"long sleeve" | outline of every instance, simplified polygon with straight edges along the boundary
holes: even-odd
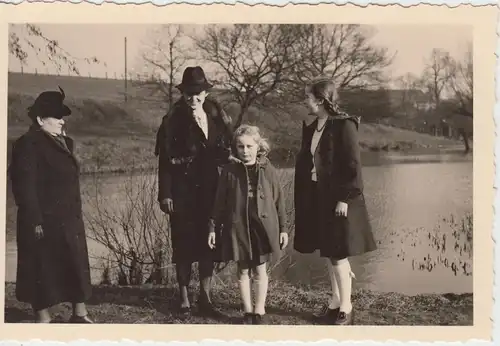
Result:
[[[222,136],[220,137],[221,143],[219,143],[220,151],[218,158],[224,163],[228,162],[229,158],[233,154],[232,145],[232,138],[233,134],[232,121],[231,117],[226,113],[220,103],[215,100],[212,100],[216,108],[218,113],[218,117],[220,118],[220,122],[222,129]]]
[[[227,168],[224,167],[219,178],[216,191],[212,212],[209,223],[209,231],[213,232],[217,231],[222,223],[223,223],[224,215],[226,212],[226,206],[228,194],[228,175]]]
[[[342,129],[340,134],[341,146],[341,160],[340,162],[342,174],[339,188],[339,200],[346,202],[362,193],[361,170],[361,163],[360,148],[358,140],[357,126],[354,121],[348,120],[343,120]]]
[[[273,186],[275,198],[275,204],[278,216],[279,227],[280,233],[289,233],[290,231],[286,226],[287,221],[287,217],[285,203],[285,199],[283,189],[277,173],[276,169],[272,168],[273,172]]]
[[[38,197],[38,187],[37,180],[38,166],[36,152],[36,144],[27,138],[22,138],[13,145],[10,173],[12,182],[12,188],[16,204],[24,213],[32,226],[42,225],[43,220]]]
[[[172,190],[171,192],[172,184],[171,168],[170,157],[170,152],[171,130],[169,124],[169,116],[167,115],[163,120],[157,134],[156,152],[158,156],[158,200],[161,204],[166,198],[172,198]]]

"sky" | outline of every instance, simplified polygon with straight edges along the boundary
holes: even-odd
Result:
[[[119,24],[38,24],[45,36],[58,41],[59,45],[75,57],[86,57],[95,56],[108,65],[88,65],[82,62],[78,67],[82,76],[105,77],[106,73],[111,78],[124,76],[125,60],[124,38],[127,37],[127,64],[129,71],[139,71],[141,64],[141,49],[154,37],[152,33],[157,29],[159,25]],[[473,36],[472,27],[467,26],[437,25],[374,25],[375,32],[372,38],[373,44],[386,47],[391,54],[398,53],[388,73],[394,77],[400,76],[408,73],[420,74],[424,67],[425,60],[434,48],[440,48],[446,50],[454,57],[459,58],[464,54],[468,41],[472,42]],[[46,67],[36,58],[34,54],[30,54],[24,71],[30,73],[38,72],[53,74],[57,73],[55,67],[50,66]],[[18,35],[21,40],[28,37],[27,32],[23,25],[11,25],[10,30]],[[22,71],[18,60],[9,57],[9,71]],[[198,26],[193,30],[199,30],[202,26]],[[63,75],[68,71],[62,71]]]

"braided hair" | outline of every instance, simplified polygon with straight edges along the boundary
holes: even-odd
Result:
[[[339,119],[344,119],[349,118],[354,120],[359,123],[360,118],[350,115],[339,107],[337,101],[339,97],[337,88],[332,80],[328,78],[318,78],[320,79],[313,80],[311,84],[306,87],[306,92],[312,94],[317,100],[321,101],[325,109],[329,114],[332,118]]]

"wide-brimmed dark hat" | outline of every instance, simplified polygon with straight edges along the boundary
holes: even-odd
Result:
[[[32,105],[28,108],[29,112],[28,115],[33,119],[37,117],[44,118],[50,117],[60,119],[71,114],[71,110],[68,106],[63,103],[65,98],[65,94],[63,89],[59,86],[59,91],[45,91],[39,94]]]
[[[175,86],[182,92],[189,94],[197,94],[205,90],[209,89],[214,86],[206,80],[205,74],[203,70],[199,65],[194,67],[187,67],[184,71],[182,80],[181,84]]]

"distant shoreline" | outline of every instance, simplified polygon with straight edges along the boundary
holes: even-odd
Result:
[[[166,110],[167,105],[161,95],[152,95],[150,90],[131,85],[130,90],[130,99],[126,102],[118,80],[82,77],[15,73],[9,72],[8,85],[8,159],[9,161],[12,142],[27,130],[30,124],[26,111],[40,90],[52,89],[61,83],[67,95],[66,102],[73,112],[67,122],[67,132],[75,140],[76,154],[81,164],[82,175],[103,174],[124,174],[132,172],[154,171],[157,165],[157,159],[154,154],[156,131]],[[458,154],[465,149],[461,140],[440,137],[380,124],[362,122],[359,131],[359,143],[364,156],[370,159],[362,161],[367,165],[373,164],[371,157],[392,155],[390,160],[382,160],[384,164],[412,162],[422,162],[422,155],[434,155],[433,162],[437,160],[435,155],[446,155],[451,151]],[[270,157],[277,167],[290,167],[294,165],[295,154],[300,148],[302,123],[305,118],[299,109],[291,108],[287,113],[285,118],[277,122],[272,111],[263,108],[249,112],[246,122],[258,124],[270,140],[272,149]],[[235,117],[236,108],[228,106],[228,114]],[[216,97],[223,99],[228,95],[217,95],[222,90],[215,90]]]

